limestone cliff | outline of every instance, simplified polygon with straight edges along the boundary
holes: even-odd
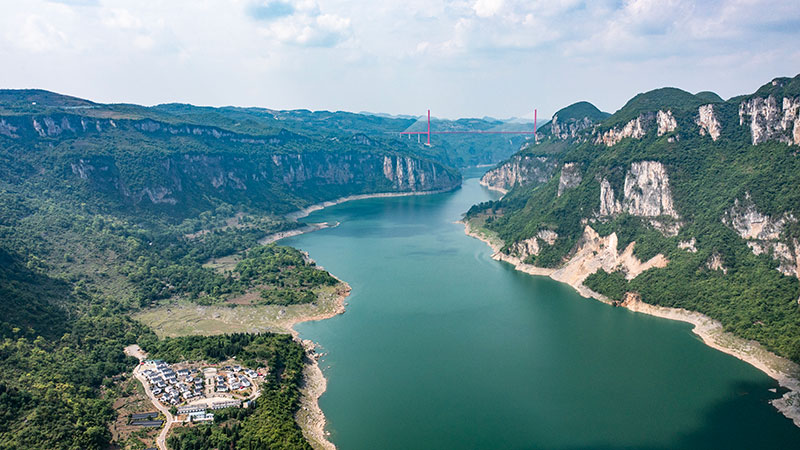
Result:
[[[527,259],[528,257],[538,255],[543,245],[553,245],[558,238],[558,233],[548,229],[543,229],[538,232],[536,236],[528,239],[513,243],[510,247],[509,254],[516,256],[523,261]]]
[[[674,208],[666,169],[662,163],[653,161],[632,162],[630,170],[625,178],[623,207],[629,213],[636,216],[647,217],[669,216],[677,219],[678,215]]]
[[[543,126],[537,134],[538,139],[552,138],[557,141],[584,141],[583,132],[592,128],[610,115],[601,111],[589,102],[584,101],[580,101],[563,108],[556,112],[548,123]]]
[[[553,176],[556,166],[556,162],[551,158],[540,156],[537,157],[528,155],[516,155],[506,162],[494,169],[486,173],[481,179],[480,183],[488,187],[502,191],[506,191],[517,185],[524,185],[534,183],[542,183],[546,182]]]
[[[756,255],[764,253],[770,254],[779,264],[777,270],[786,275],[800,278],[800,242],[796,239],[788,239],[784,234],[784,230],[788,224],[796,223],[797,219],[791,214],[785,213],[778,218],[774,218],[759,212],[755,204],[747,193],[743,200],[736,199],[733,206],[726,210],[721,220],[726,225],[732,228],[741,236]]]
[[[529,256],[538,254],[541,247],[539,243],[540,236],[515,243],[510,246],[508,253],[496,252],[496,257],[519,266],[524,266],[531,269],[530,273],[550,276],[554,279],[570,284],[580,291],[586,290],[582,283],[591,275],[601,269],[607,272],[620,272],[629,280],[633,279],[648,269],[666,267],[669,261],[663,254],[658,254],[644,262],[638,259],[633,253],[636,243],[631,241],[620,253],[618,249],[618,238],[615,232],[607,236],[600,236],[594,229],[587,225],[584,229],[582,235],[567,257],[564,263],[557,269],[538,268],[524,263],[525,259]]]
[[[624,125],[621,129],[614,127],[604,132],[596,138],[595,143],[599,144],[603,144],[610,147],[618,143],[625,138],[631,138],[638,139],[644,137],[646,133],[646,122],[652,119],[652,114],[642,114]]]
[[[792,145],[800,145],[800,97],[791,98],[787,97],[779,99],[771,95],[767,97],[756,97],[743,101],[739,107],[739,125],[749,125],[751,136],[751,143],[755,145],[771,140],[775,140]]]
[[[623,198],[621,202],[617,199],[609,181],[603,177],[601,181],[599,216],[609,216],[624,212],[641,217],[651,217],[668,216],[675,219],[679,218],[674,206],[669,184],[669,179],[665,168],[662,163],[653,161],[632,162],[630,169],[627,173],[624,181]]]
[[[571,162],[563,164],[561,171],[558,188],[557,195],[559,197],[566,191],[579,185],[582,180],[582,176],[580,168],[576,163]]]
[[[267,135],[245,135],[212,126],[168,123],[147,119],[111,119],[81,116],[61,112],[45,115],[5,116],[0,123],[1,138],[34,148],[63,148],[56,158],[64,166],[56,175],[79,180],[78,186],[100,194],[112,205],[149,207],[153,206],[182,215],[193,209],[204,209],[220,201],[232,204],[244,204],[282,211],[349,195],[386,192],[414,192],[452,189],[460,185],[460,175],[438,163],[410,154],[386,150],[366,136],[356,135],[348,142],[317,140],[283,130]]]
[[[658,137],[677,130],[678,124],[671,110],[659,110],[654,113],[650,112],[639,114],[636,118],[629,121],[621,128],[615,126],[598,135],[595,139],[595,144],[603,144],[610,147],[615,145],[625,138],[642,139],[650,129],[651,131],[654,123]]]
[[[560,268],[554,271],[552,278],[575,285],[581,284],[590,275],[602,269],[609,273],[619,271],[623,273],[628,280],[632,279],[648,269],[665,267],[669,261],[661,253],[645,262],[640,261],[633,253],[635,242],[629,243],[621,253],[618,249],[618,238],[615,232],[602,238],[591,226],[586,226],[582,236],[573,250],[568,257],[568,261]]]
[[[657,127],[657,133],[659,137],[667,133],[675,131],[677,127],[677,122],[673,115],[671,110],[666,111],[659,110],[656,117]]]
[[[120,196],[128,203],[139,204],[145,202],[174,205],[190,201],[192,192],[205,192],[232,201],[244,198],[248,192],[258,196],[267,185],[293,193],[306,191],[313,201],[329,200],[345,194],[380,192],[415,192],[451,189],[459,185],[459,178],[436,163],[406,156],[373,154],[356,152],[344,153],[311,152],[307,153],[285,153],[261,156],[190,154],[163,156],[154,162],[150,176],[145,179],[134,179],[126,170],[127,165],[120,168],[116,160],[105,157],[80,157],[70,164],[72,173],[99,191]]]
[[[698,110],[698,117],[695,121],[699,127],[699,131],[701,135],[709,135],[714,142],[721,136],[721,126],[714,112],[714,104],[701,105]]]
[[[594,122],[586,116],[580,119],[561,120],[556,113],[551,120],[550,127],[552,134],[552,136],[558,139],[565,140],[572,138],[576,138],[580,132],[593,126]]]

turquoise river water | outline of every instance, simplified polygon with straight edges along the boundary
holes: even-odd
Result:
[[[464,234],[464,226],[456,222],[472,204],[498,197],[471,178],[456,192],[426,196],[370,199],[346,203],[314,213],[307,221],[339,221],[342,225],[281,241],[307,251],[318,263],[353,287],[345,314],[330,319],[296,326],[302,337],[319,343],[327,354],[320,362],[329,385],[320,401],[333,442],[341,449],[511,449],[722,448],[727,449],[800,448],[800,430],[768,404],[778,384],[752,366],[704,345],[687,324],[639,314],[580,297],[572,288],[545,277],[528,276],[490,258],[490,247]]]

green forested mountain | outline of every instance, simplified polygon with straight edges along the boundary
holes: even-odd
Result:
[[[234,108],[198,108],[180,105],[150,108],[133,105],[98,105],[40,91],[5,91],[0,97],[0,154],[12,184],[24,181],[25,185],[96,207],[104,211],[168,214],[177,218],[186,218],[225,204],[277,213],[287,212],[309,204],[357,193],[449,189],[458,185],[460,177],[456,171],[421,154],[418,146],[408,146],[394,139],[372,138],[362,134],[348,134],[335,127],[321,128],[305,127],[296,132],[281,126],[284,121],[272,118],[262,120],[262,109],[256,113]]]
[[[136,105],[105,105],[40,90],[0,91],[0,340],[0,449],[107,449],[111,436],[107,425],[117,417],[110,405],[121,394],[115,382],[136,363],[123,355],[123,346],[137,342],[158,355],[163,347],[152,331],[129,318],[130,313],[163,299],[181,298],[204,304],[217,303],[250,290],[260,290],[260,303],[287,305],[315,301],[314,289],[339,282],[291,248],[257,244],[265,235],[299,226],[283,218],[283,214],[311,204],[353,194],[445,190],[459,187],[461,175],[431,154],[431,150],[376,133],[384,125],[377,117],[338,113],[280,112],[249,108],[201,108],[185,105],[165,105],[149,108]],[[277,367],[275,388],[260,399],[254,413],[240,419],[233,448],[308,448],[294,421],[303,351],[299,344],[286,337],[267,335],[225,338],[240,342],[253,340],[253,357]],[[238,265],[227,271],[215,270],[207,261],[239,252]],[[362,128],[375,134],[353,133]],[[184,435],[179,442],[198,438]]]
[[[773,79],[753,94],[722,101],[716,94],[704,92],[695,95],[670,87],[636,95],[615,114],[572,133],[546,134],[485,176],[484,183],[514,188],[499,201],[473,206],[467,218],[495,233],[506,243],[503,251],[539,266],[562,268],[577,260],[579,251],[597,246],[594,256],[581,255],[600,269],[582,274],[586,286],[619,302],[625,292],[639,293],[644,302],[699,311],[721,321],[725,328],[744,338],[756,339],[774,352],[800,363],[800,187],[800,77]],[[660,254],[668,261],[664,267],[654,258],[653,267],[640,273],[620,255],[634,241],[633,255],[644,263]],[[614,249],[607,248],[611,241],[603,239],[613,233],[618,241]]]

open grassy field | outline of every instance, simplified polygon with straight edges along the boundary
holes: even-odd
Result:
[[[199,305],[183,300],[165,302],[157,307],[138,312],[133,318],[151,327],[160,338],[190,335],[206,335],[245,332],[251,333],[266,332],[292,333],[291,327],[296,323],[311,320],[320,320],[343,312],[343,301],[351,289],[344,282],[337,285],[318,288],[318,299],[314,303],[284,306],[274,305],[241,305],[230,303],[208,306]]]

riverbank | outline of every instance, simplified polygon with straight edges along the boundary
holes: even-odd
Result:
[[[264,245],[276,242],[283,239],[327,228],[332,228],[338,226],[338,222],[333,224],[326,222],[321,223],[310,223],[305,226],[290,230],[273,233],[264,237],[257,242],[261,245]]]
[[[299,323],[328,319],[345,312],[346,299],[352,288],[341,280],[338,285],[321,289],[318,293],[318,300],[312,304],[304,304],[284,306],[276,305],[238,305],[232,308],[230,304],[218,305],[198,305],[185,300],[168,303],[134,315],[134,318],[152,328],[160,338],[194,335],[206,335],[227,334],[240,332],[253,333],[269,332],[290,334],[306,348],[307,363],[304,368],[304,383],[301,389],[301,406],[296,419],[306,438],[318,449],[331,449],[336,448],[327,439],[324,429],[326,422],[317,400],[326,390],[326,381],[317,361],[320,356],[313,342],[301,340],[294,326]]]
[[[321,210],[327,207],[333,206],[350,201],[377,198],[402,197],[409,196],[438,194],[452,191],[459,188],[460,184],[451,188],[431,191],[394,192],[366,194],[360,194],[343,197],[333,200],[315,204],[298,210],[288,214],[284,217],[291,220],[297,220],[308,216],[313,212]]]
[[[507,194],[508,190],[490,184],[483,181],[483,177],[479,181],[480,185],[492,190],[499,192],[503,195]]]
[[[319,365],[319,358],[323,355],[317,352],[317,344],[309,340],[300,340],[306,350],[307,359],[304,371],[304,383],[300,390],[301,394],[300,407],[295,418],[303,433],[314,449],[333,450],[337,447],[328,440],[325,428],[327,423],[318,401],[327,389],[327,381]],[[310,321],[324,320],[345,312],[345,300],[351,291],[351,287],[345,282],[341,282],[345,288],[337,293],[334,310],[327,313],[298,318],[288,327],[295,339],[300,339],[299,334],[294,328],[294,324]]]
[[[645,303],[636,294],[628,293],[619,305],[633,311],[673,320],[677,320],[693,324],[693,333],[701,338],[706,345],[735,357],[752,365],[777,381],[780,386],[788,390],[782,397],[771,402],[776,409],[800,427],[800,366],[767,350],[757,342],[745,340],[725,331],[721,323],[700,313],[679,308],[662,307]],[[516,270],[533,275],[547,276],[571,286],[583,297],[592,298],[608,304],[615,304],[610,299],[588,288],[580,282],[555,276],[556,270],[538,267],[525,263],[518,258],[502,253],[503,242],[499,238],[484,230],[473,229],[469,221],[464,221],[465,233],[488,244],[493,250],[492,258],[499,261],[504,261],[514,266]]]

